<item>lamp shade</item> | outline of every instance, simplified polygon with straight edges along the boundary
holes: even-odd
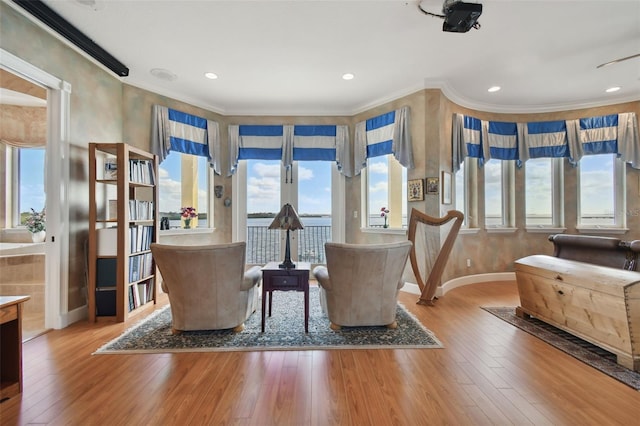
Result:
[[[289,232],[294,230],[303,229],[303,226],[293,206],[288,203],[282,207],[280,212],[276,216],[268,229],[277,229],[286,230],[286,238],[285,259],[283,263],[279,265],[280,268],[289,269],[295,269],[295,263],[291,261],[290,250],[290,239]]]
[[[287,203],[282,208],[278,214],[275,217],[273,221],[270,225],[268,229],[272,229],[293,230],[303,229],[303,225],[295,209],[291,204]]]

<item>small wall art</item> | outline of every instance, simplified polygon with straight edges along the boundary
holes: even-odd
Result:
[[[411,180],[408,180],[407,185],[408,193],[407,197],[408,201],[420,201],[424,200],[424,196],[423,179],[415,179]]]
[[[435,195],[439,194],[439,178],[437,177],[430,177],[426,178],[426,194],[429,195]]]

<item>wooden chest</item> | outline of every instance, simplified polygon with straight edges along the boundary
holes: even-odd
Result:
[[[521,305],[516,311],[519,316],[524,317],[530,315],[579,337],[615,354],[618,364],[640,372],[640,272],[630,271],[543,255],[533,255],[515,261],[517,283]]]

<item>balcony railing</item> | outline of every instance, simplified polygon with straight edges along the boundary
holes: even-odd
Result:
[[[282,261],[280,254],[280,245],[281,243],[279,230],[270,230],[264,226],[247,226],[247,258],[246,262],[250,264],[265,264],[271,261]],[[315,264],[322,264],[326,263],[324,247],[324,243],[331,240],[331,226],[305,226],[303,230],[291,231],[296,233],[298,248],[298,260]],[[292,240],[292,244],[295,244],[295,240]]]

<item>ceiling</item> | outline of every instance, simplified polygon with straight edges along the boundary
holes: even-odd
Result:
[[[466,107],[495,112],[547,112],[640,100],[640,57],[597,69],[599,64],[640,53],[640,1],[485,0],[479,29],[463,33],[442,32],[442,20],[421,13],[418,1],[380,0],[217,1],[101,0],[43,0],[48,5],[130,69],[123,82],[227,115],[350,115],[425,88],[441,88],[448,98]],[[442,0],[424,0],[421,8],[441,14]],[[158,78],[150,73],[153,68],[167,70],[177,77],[172,82]],[[219,76],[214,81],[204,77],[204,72],[213,72]],[[604,93],[611,86],[621,86],[618,92]],[[501,90],[490,94],[486,89],[500,85]],[[347,72],[356,76],[347,82],[342,77]]]

